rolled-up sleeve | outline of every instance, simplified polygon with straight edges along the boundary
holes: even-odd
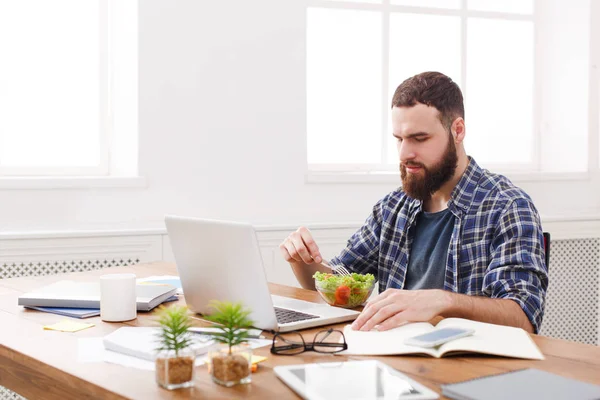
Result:
[[[539,333],[544,313],[545,297],[548,285],[548,270],[545,264],[543,240],[543,235],[540,219],[536,209],[530,200],[525,198],[515,200],[509,203],[501,215],[491,246],[492,260],[484,276],[483,285],[483,293],[492,298],[511,299],[519,304],[533,326],[535,333]]]
[[[371,273],[377,276],[378,266],[378,261],[381,227],[382,204],[383,200],[380,200],[373,208],[372,212],[368,217],[362,227],[357,230],[349,239],[346,246],[337,257],[334,257],[330,262],[331,266],[342,265],[350,271],[362,274]]]

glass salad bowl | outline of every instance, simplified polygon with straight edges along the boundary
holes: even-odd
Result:
[[[333,306],[345,308],[353,308],[364,304],[371,294],[375,284],[375,277],[371,274],[361,274],[353,273],[349,275],[337,275],[329,273],[316,272],[313,276],[315,280],[315,287],[325,302]]]

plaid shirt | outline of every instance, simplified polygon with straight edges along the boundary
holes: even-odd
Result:
[[[448,207],[455,217],[455,222],[447,256],[444,289],[464,294],[514,300],[520,305],[532,324],[535,332],[539,332],[543,315],[545,294],[548,284],[548,275],[544,257],[543,234],[539,215],[529,196],[510,182],[507,178],[480,168],[471,157],[468,166],[451,195]],[[400,188],[386,196],[378,202],[364,224],[349,240],[346,248],[336,257],[331,260],[332,265],[344,265],[347,269],[359,273],[372,273],[378,277],[380,293],[388,288],[403,289],[417,216],[422,210],[422,202],[408,197]]]

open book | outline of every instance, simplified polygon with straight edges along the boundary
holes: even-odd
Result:
[[[478,353],[517,358],[543,360],[544,356],[526,331],[520,328],[497,325],[457,318],[448,318],[441,321],[435,326],[425,322],[412,323],[387,331],[355,331],[349,325],[344,328],[344,333],[349,349],[339,354],[367,355],[403,355],[407,354],[420,355],[427,355],[438,358],[445,356],[463,353]],[[473,335],[448,342],[436,348],[427,348],[408,345],[404,343],[404,339],[446,327],[452,327],[476,330]]]

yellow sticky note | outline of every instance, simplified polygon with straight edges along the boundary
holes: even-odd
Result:
[[[44,326],[43,329],[46,330],[53,330],[67,332],[74,332],[89,328],[95,326],[95,324],[91,324],[75,322],[68,320],[63,320],[59,322],[51,325]]]
[[[267,357],[252,355],[251,362],[251,364],[256,364],[261,362],[267,359]]]

